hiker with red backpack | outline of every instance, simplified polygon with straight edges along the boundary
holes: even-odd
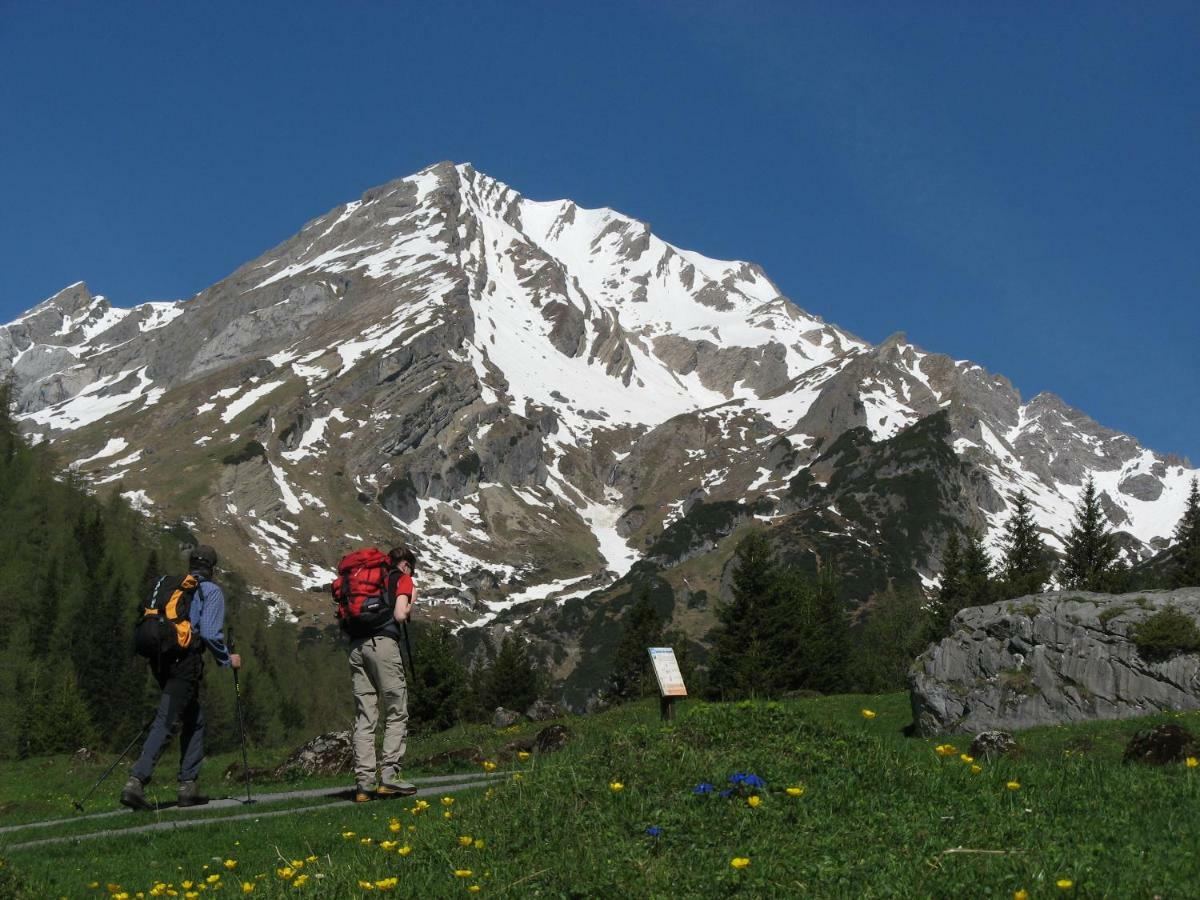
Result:
[[[223,639],[225,596],[212,577],[217,564],[217,553],[211,546],[199,545],[190,552],[188,575],[159,577],[142,608],[142,616],[135,629],[135,650],[149,661],[152,673],[162,691],[157,711],[139,757],[120,796],[120,803],[135,810],[153,809],[143,791],[175,728],[180,726],[180,765],[178,777],[178,805],[185,808],[209,802],[197,790],[197,779],[204,756],[204,717],[199,698],[206,646],[221,667],[241,668],[241,656],[228,650]]]
[[[415,596],[413,577],[417,560],[411,550],[401,546],[385,554],[374,548],[366,548],[347,555],[339,562],[337,579],[331,585],[341,627],[350,639],[349,659],[356,710],[352,741],[356,774],[355,802],[368,802],[375,796],[383,798],[416,794],[417,786],[401,779],[401,763],[406,750],[408,719],[406,678],[399,643],[402,627],[407,622]],[[376,729],[382,708],[384,721],[384,739],[377,772]]]

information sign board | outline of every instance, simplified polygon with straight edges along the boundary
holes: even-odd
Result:
[[[679,666],[672,647],[650,647],[648,651],[654,668],[661,696],[666,697],[687,697],[687,692]]]

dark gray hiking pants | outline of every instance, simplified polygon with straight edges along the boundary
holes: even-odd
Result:
[[[139,758],[130,771],[144,783],[148,783],[155,767],[177,726],[180,734],[180,758],[179,781],[191,781],[197,778],[204,755],[203,745],[205,720],[199,702],[200,685],[203,674],[203,659],[201,653],[189,652],[180,658],[164,662],[152,670],[162,690],[157,711]]]

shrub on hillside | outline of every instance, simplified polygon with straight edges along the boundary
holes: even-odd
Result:
[[[1200,651],[1200,632],[1191,616],[1174,607],[1168,607],[1148,617],[1132,629],[1132,636],[1140,655],[1147,660],[1162,661],[1178,654]]]

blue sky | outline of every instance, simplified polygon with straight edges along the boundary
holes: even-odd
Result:
[[[370,187],[444,159],[470,162],[535,199],[572,198],[586,206],[610,206],[649,222],[662,238],[715,257],[755,260],[798,305],[875,342],[901,329],[923,348],[973,360],[1010,378],[1025,398],[1049,389],[1106,425],[1200,464],[1197,343],[1200,333],[1200,5],[1193,3],[621,3],[308,3],[0,2],[0,321],[6,321],[68,284],[81,279],[119,305],[191,296],[298,230],[305,222]]]

